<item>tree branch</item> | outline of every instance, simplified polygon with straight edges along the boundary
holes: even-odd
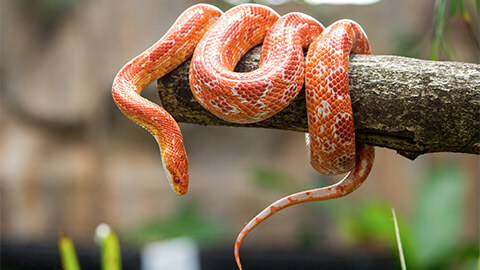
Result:
[[[436,152],[455,152],[480,154],[480,64],[452,62],[428,61],[395,56],[361,55],[351,55],[349,69],[349,79],[357,140],[363,143],[390,148],[411,159],[425,153]],[[304,91],[301,92],[294,102],[278,114],[260,123],[244,125],[225,122],[207,111],[197,103],[190,90],[188,79],[189,61],[187,61],[158,81],[159,94],[165,109],[170,112],[177,121],[205,125],[221,125],[271,128],[308,132]],[[235,70],[243,72],[255,69],[258,65],[261,46],[257,46],[244,56]]]

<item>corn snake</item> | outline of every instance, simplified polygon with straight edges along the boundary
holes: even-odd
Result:
[[[257,225],[279,210],[298,203],[331,199],[343,196],[355,190],[367,177],[373,164],[374,150],[372,146],[355,143],[352,109],[349,95],[348,74],[348,57],[350,53],[370,54],[370,47],[366,35],[358,24],[349,20],[339,20],[325,29],[318,21],[302,13],[290,13],[281,17],[273,10],[265,6],[253,4],[238,5],[225,13],[210,5],[200,4],[185,10],[163,37],[151,47],[125,65],[116,76],[112,89],[112,96],[119,109],[130,119],[146,129],[154,136],[160,148],[163,166],[173,190],[180,195],[186,194],[188,186],[188,162],[180,129],[172,116],[162,108],[140,96],[142,89],[147,85],[170,72],[192,55],[189,77],[192,93],[201,105],[221,119],[238,123],[251,123],[261,121],[277,113],[293,101],[305,82],[309,132],[306,139],[311,164],[318,171],[325,174],[349,173],[342,180],[331,186],[297,193],[278,200],[261,212],[244,227],[235,243],[235,258],[240,269],[239,248],[244,237]],[[250,49],[263,42],[259,68],[251,72],[239,73],[233,71],[240,58]],[[308,49],[306,62],[303,53],[303,49]]]

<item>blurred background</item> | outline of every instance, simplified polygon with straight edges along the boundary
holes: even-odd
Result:
[[[330,184],[340,178],[321,176],[310,167],[304,145],[304,133],[248,128],[210,127],[181,124],[190,166],[190,187],[187,195],[180,197],[173,192],[165,179],[157,145],[149,134],[122,115],[113,102],[110,91],[114,76],[126,62],[149,47],[167,31],[180,13],[198,1],[138,0],[134,1],[84,0],[3,0],[1,4],[1,71],[0,132],[1,269],[61,269],[57,246],[58,237],[68,235],[75,243],[83,269],[99,269],[99,249],[94,240],[96,226],[107,222],[119,236],[124,269],[139,269],[146,245],[178,240],[195,250],[193,268],[174,269],[234,269],[233,246],[237,234],[254,215],[276,199],[295,192]],[[479,259],[479,158],[474,155],[443,153],[425,155],[411,161],[388,149],[377,148],[373,170],[367,181],[351,195],[338,200],[299,205],[280,212],[255,229],[243,242],[241,256],[246,269],[400,269],[391,208],[396,211],[408,269],[474,269]],[[326,26],[342,17],[358,21],[368,34],[374,53],[479,63],[478,0],[428,0],[332,1],[309,1],[265,0],[256,3],[270,4],[280,15],[293,11],[303,12],[316,18]],[[218,1],[206,1],[224,10],[246,1]],[[142,94],[159,104],[156,85],[152,83]]]

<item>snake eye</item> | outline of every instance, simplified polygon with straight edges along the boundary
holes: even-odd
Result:
[[[176,184],[180,183],[180,178],[177,176],[176,175],[173,179],[174,183],[178,183]]]
[[[188,175],[186,179],[182,179],[180,176],[173,176],[171,180],[172,187],[177,194],[179,195],[183,195],[187,193],[188,187]]]

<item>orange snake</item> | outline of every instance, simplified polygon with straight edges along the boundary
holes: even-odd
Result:
[[[190,87],[197,101],[208,110],[220,118],[237,123],[249,123],[261,121],[277,113],[294,100],[305,82],[309,132],[306,137],[312,166],[321,173],[330,174],[349,173],[340,182],[330,186],[297,193],[276,201],[251,220],[240,233],[235,244],[235,258],[240,269],[239,250],[240,244],[248,232],[271,215],[282,209],[298,203],[331,199],[343,196],[355,190],[367,177],[373,164],[374,150],[372,146],[355,143],[355,138],[348,80],[348,62],[350,53],[370,54],[370,47],[366,35],[358,24],[349,20],[339,20],[325,29],[314,19],[302,13],[290,13],[281,17],[274,11],[266,6],[250,4],[236,6],[223,14],[218,8],[205,4],[198,4],[184,11],[170,29],[158,42],[125,65],[117,75],[113,83],[112,93],[115,103],[126,116],[149,131],[155,138],[160,148],[164,168],[173,190],[181,196],[187,192],[189,178],[188,173],[188,164],[179,127],[171,115],[158,105],[141,97],[140,93],[145,86],[165,75],[193,55],[190,67]],[[263,42],[259,69],[250,72],[238,73],[233,71],[240,58],[250,49]],[[308,48],[307,61],[304,60],[303,50]]]

